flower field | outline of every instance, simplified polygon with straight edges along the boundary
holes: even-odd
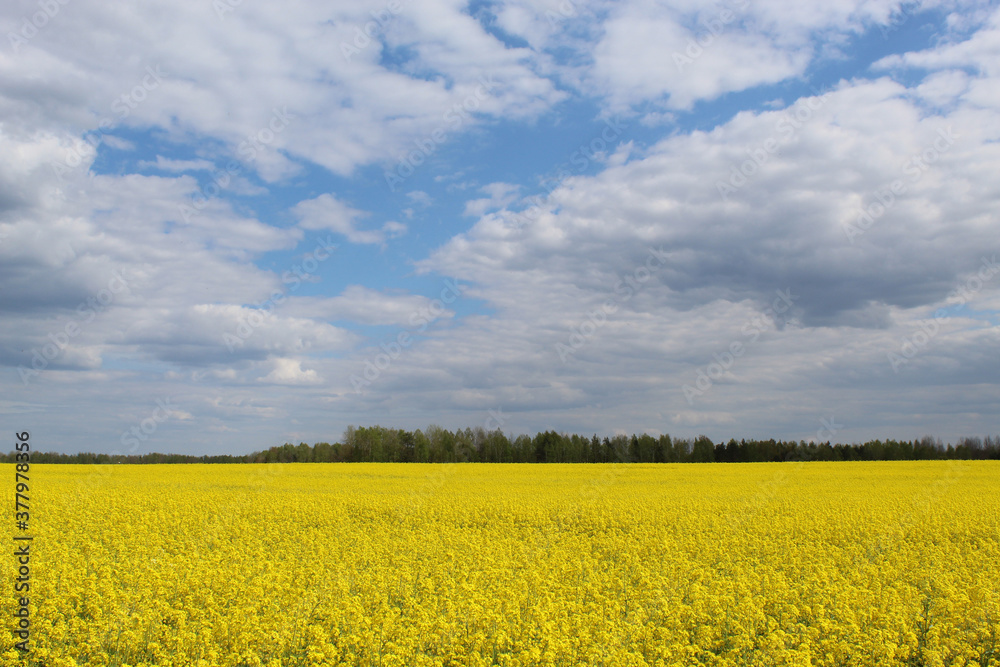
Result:
[[[10,631],[0,633],[0,660],[6,665],[363,665],[396,666],[447,665],[1000,665],[1000,464],[993,462],[882,462],[872,463],[692,464],[314,464],[93,466],[32,465],[31,654],[23,664]],[[0,603],[9,628],[16,602],[9,583]],[[3,582],[16,579],[14,558],[0,559]],[[13,520],[1,528],[5,545],[13,545]]]

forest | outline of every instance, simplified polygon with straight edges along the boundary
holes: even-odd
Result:
[[[37,452],[30,457],[33,463],[92,464],[239,463],[346,462],[419,462],[440,463],[463,462],[505,463],[665,463],[821,461],[938,460],[965,460],[1000,459],[1000,437],[962,437],[955,445],[927,436],[917,440],[872,440],[862,443],[840,444],[797,441],[743,439],[717,443],[703,435],[693,438],[672,437],[668,435],[616,435],[612,437],[584,436],[547,431],[531,435],[508,436],[498,429],[490,431],[480,427],[452,431],[432,424],[424,430],[410,431],[379,426],[347,428],[338,443],[289,443],[244,455],[211,455],[91,453],[66,454]],[[16,455],[12,452],[0,457],[6,463],[14,463]]]

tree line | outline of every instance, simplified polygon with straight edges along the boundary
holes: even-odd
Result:
[[[799,441],[730,439],[727,443],[715,443],[705,435],[689,439],[665,435],[620,435],[598,438],[547,431],[529,435],[508,436],[499,430],[488,431],[481,427],[450,431],[434,424],[423,430],[410,431],[379,426],[365,427],[349,426],[338,443],[294,444],[289,443],[244,455],[197,456],[154,453],[138,455],[82,453],[77,454],[33,453],[31,459],[35,463],[97,464],[120,463],[143,464],[185,463],[395,462],[614,463],[618,462],[641,463],[834,461],[924,460],[1000,460],[1000,437],[963,437],[954,446],[928,436],[918,440],[871,440],[863,443],[839,444]],[[15,453],[0,456],[5,463],[15,462]]]

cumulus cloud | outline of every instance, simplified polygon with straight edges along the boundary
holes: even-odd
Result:
[[[402,294],[390,294],[359,285],[350,285],[338,296],[326,298],[316,297],[294,297],[290,299],[288,305],[283,308],[283,312],[291,316],[331,321],[347,321],[368,325],[393,325],[408,326],[423,313],[429,312],[433,300],[422,295]],[[438,317],[448,317],[454,314],[446,310]]]
[[[319,383],[321,379],[315,370],[302,368],[301,361],[287,358],[277,358],[272,361],[273,370],[260,380],[262,382],[283,385],[311,385]]]
[[[346,237],[351,243],[381,243],[385,237],[378,231],[363,231],[356,228],[357,219],[365,216],[364,212],[350,207],[339,201],[330,194],[324,194],[314,199],[303,201],[296,205],[293,211],[299,218],[301,226],[305,229],[314,230],[331,230]]]
[[[466,201],[464,215],[468,216],[479,217],[491,209],[498,209],[513,203],[517,198],[517,193],[521,186],[514,184],[498,182],[481,187],[480,191],[486,193],[489,197]]]

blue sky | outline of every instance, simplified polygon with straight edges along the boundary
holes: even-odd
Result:
[[[997,265],[1000,13],[993,2],[843,2],[814,7],[778,2],[406,2],[300,3],[293,8],[221,1],[181,7],[155,2],[119,11],[79,1],[41,15],[37,3],[18,0],[0,11],[0,306],[2,312],[0,415],[9,429],[31,431],[42,449],[59,451],[241,453],[289,441],[336,441],[348,425],[479,427],[500,412],[505,432],[653,433],[855,441],[878,437],[960,436],[997,433],[1000,283]]]

